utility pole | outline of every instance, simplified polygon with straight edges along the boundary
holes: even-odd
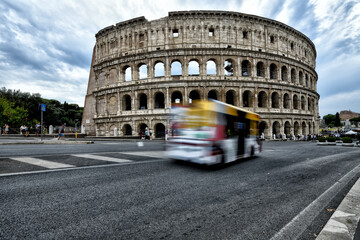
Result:
[[[43,139],[43,112],[47,111],[46,110],[46,105],[45,104],[41,104],[41,142]]]

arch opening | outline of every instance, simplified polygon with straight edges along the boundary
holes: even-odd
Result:
[[[164,94],[162,92],[158,92],[157,94],[156,92],[155,99],[155,109],[161,109],[165,108],[165,101]]]

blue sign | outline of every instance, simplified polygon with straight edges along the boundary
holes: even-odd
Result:
[[[46,111],[46,105],[45,104],[41,104],[41,111],[44,112]]]

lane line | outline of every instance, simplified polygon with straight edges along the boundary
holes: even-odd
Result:
[[[13,160],[29,164],[47,168],[50,169],[63,168],[76,167],[73,165],[67,164],[55,162],[43,160],[41,159],[30,157],[14,157],[16,158],[11,158],[9,159]]]
[[[288,223],[269,240],[292,239],[298,239],[299,237],[313,221],[317,217],[319,213],[334,197],[336,195],[360,172],[360,164],[359,164],[329,188],[317,198],[312,202]]]
[[[23,175],[28,175],[45,173],[54,172],[70,171],[81,170],[91,169],[100,168],[105,168],[117,166],[128,166],[140,164],[146,164],[162,162],[168,161],[168,159],[158,159],[160,160],[145,161],[117,163],[111,164],[101,165],[97,165],[78,167],[70,168],[52,169],[44,170],[30,171],[24,172],[8,173],[0,174],[0,177],[7,177]]]
[[[144,151],[140,152],[121,152],[119,153],[130,155],[141,156],[146,157],[163,158],[164,158],[165,154],[165,151]]]
[[[115,162],[119,163],[132,162],[131,160],[125,159],[116,158],[103,156],[88,154],[73,154],[70,156],[74,156],[76,157],[92,159],[97,160],[106,161]]]

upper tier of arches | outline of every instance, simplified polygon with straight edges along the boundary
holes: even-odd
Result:
[[[129,82],[137,80],[151,79],[165,77],[195,76],[204,77],[210,77],[214,76],[219,78],[223,77],[248,78],[254,78],[293,84],[312,90],[316,91],[316,87],[317,81],[315,76],[311,73],[302,68],[281,62],[265,60],[240,59],[228,57],[222,63],[216,58],[208,58],[202,61],[197,58],[192,58],[186,62],[180,58],[173,58],[168,61],[160,60],[134,62],[111,68],[107,71],[101,71],[96,75],[97,83],[97,87],[101,88],[118,82]]]

